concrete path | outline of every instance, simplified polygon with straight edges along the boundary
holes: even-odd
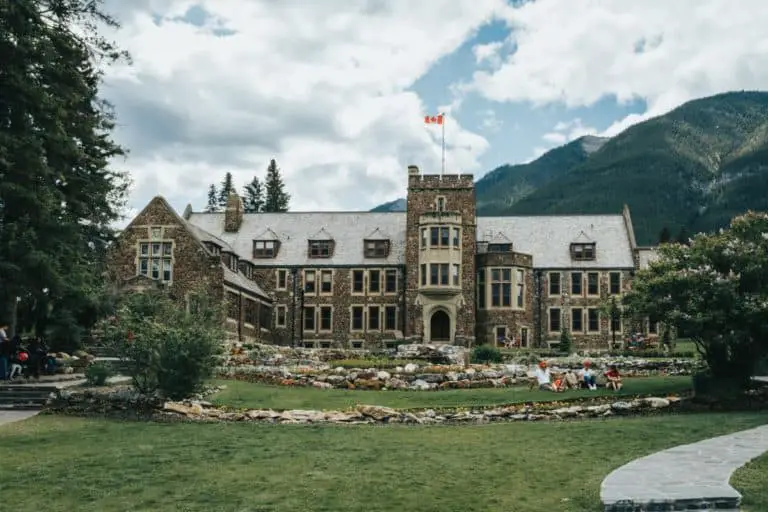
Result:
[[[40,411],[20,411],[4,410],[0,410],[0,427],[6,424],[27,419],[37,415]]]
[[[640,510],[698,510],[711,510],[738,510],[742,495],[728,484],[732,473],[752,459],[768,451],[768,424],[760,427],[669,449],[634,461],[619,468],[608,475],[601,485],[601,497],[605,512],[618,512]]]

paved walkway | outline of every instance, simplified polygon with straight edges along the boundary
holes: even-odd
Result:
[[[619,468],[608,475],[601,485],[601,497],[605,512],[616,512],[630,510],[644,510],[650,505],[654,506],[647,510],[696,510],[688,507],[698,506],[700,510],[738,510],[742,495],[728,484],[732,473],[752,459],[768,451],[768,424],[760,427],[669,449],[634,461]]]
[[[0,410],[0,427],[6,424],[27,419],[36,415],[40,412],[38,411],[20,411],[4,410]]]

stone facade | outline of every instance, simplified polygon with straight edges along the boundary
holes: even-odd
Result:
[[[131,222],[123,231],[110,251],[108,271],[110,281],[123,291],[141,291],[150,288],[149,283],[156,283],[186,307],[192,294],[202,292],[212,295],[218,300],[225,301],[227,311],[226,328],[239,340],[263,340],[271,328],[271,299],[261,291],[256,281],[247,277],[251,263],[240,260],[225,243],[197,230],[178,215],[164,199],[158,195]],[[259,314],[260,308],[269,308],[268,315]]]
[[[653,258],[653,248],[637,248],[628,207],[619,214],[512,217],[477,217],[472,175],[424,175],[414,165],[408,168],[407,212],[326,212],[244,213],[241,199],[232,194],[223,213],[196,213],[188,206],[182,219],[159,197],[129,225],[117,248],[112,271],[123,280],[139,274],[139,240],[151,240],[153,228],[161,227],[160,236],[172,242],[173,279],[169,286],[181,297],[200,282],[228,301],[229,323],[240,339],[258,338],[273,344],[312,347],[372,348],[406,342],[464,345],[506,342],[523,347],[547,347],[559,343],[561,325],[566,325],[577,348],[607,348],[615,335],[607,311],[613,297],[619,302],[635,271]],[[631,332],[644,331],[656,336],[659,327],[654,324],[637,326],[618,320],[614,330],[619,343]]]

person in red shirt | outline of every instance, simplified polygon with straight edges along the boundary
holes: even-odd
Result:
[[[622,387],[622,382],[621,377],[616,366],[611,364],[608,371],[604,373],[607,381],[606,387],[615,391],[619,391]]]

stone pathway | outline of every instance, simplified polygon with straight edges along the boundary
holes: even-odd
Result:
[[[4,426],[3,425],[27,419],[37,415],[40,411],[20,411],[4,410],[0,410],[0,427]]]
[[[768,424],[756,428],[668,449],[634,461],[619,468],[608,475],[601,485],[601,497],[605,512],[617,512],[645,510],[738,510],[741,500],[741,494],[729,485],[731,474],[752,459],[768,451]]]

